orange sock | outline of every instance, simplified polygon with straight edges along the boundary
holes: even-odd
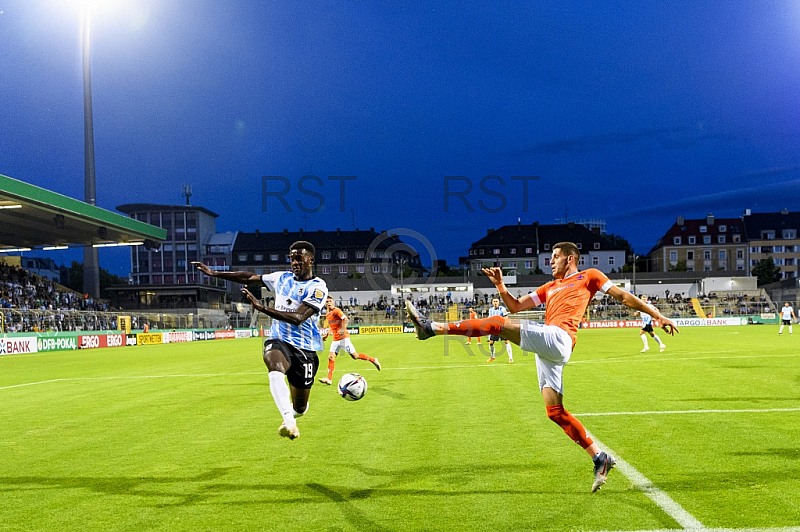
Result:
[[[546,406],[548,418],[558,424],[571,439],[585,449],[594,443],[592,439],[587,436],[585,428],[574,416],[564,409],[563,405]]]
[[[362,360],[367,360],[372,363],[374,363],[375,359],[363,353],[358,353],[358,358]]]
[[[332,380],[335,364],[335,360],[329,360],[328,363],[328,374],[327,376],[328,380]]]
[[[501,316],[494,316],[482,319],[469,319],[447,324],[447,334],[453,334],[471,337],[476,337],[492,335],[499,335],[505,323],[505,317]]]

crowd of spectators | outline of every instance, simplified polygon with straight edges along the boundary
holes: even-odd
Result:
[[[109,309],[106,304],[79,293],[61,288],[55,283],[47,279],[33,275],[25,269],[0,263],[0,310],[3,314],[6,332],[19,332],[53,330],[107,330],[116,326],[113,319],[101,314]]]

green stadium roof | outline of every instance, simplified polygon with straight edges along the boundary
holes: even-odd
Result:
[[[15,179],[0,174],[0,252],[14,248],[37,248],[55,246],[96,245],[111,245],[134,242],[145,242],[149,246],[154,246],[166,238],[166,230]]]

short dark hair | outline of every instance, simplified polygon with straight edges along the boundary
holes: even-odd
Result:
[[[310,242],[306,241],[296,241],[289,247],[290,251],[295,250],[306,250],[310,255],[315,256],[315,247]]]
[[[580,257],[580,251],[577,246],[577,245],[571,242],[561,242],[551,246],[555,249],[561,249],[562,252],[568,255],[573,255],[576,265],[579,261]]]

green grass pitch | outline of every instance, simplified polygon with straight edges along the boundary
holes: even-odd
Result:
[[[579,331],[578,347],[565,371],[566,405],[598,440],[624,460],[599,493],[591,494],[591,459],[546,417],[538,389],[534,359],[515,348],[515,364],[509,364],[502,350],[495,363],[486,364],[487,354],[455,337],[418,341],[411,335],[353,336],[356,349],[379,357],[385,370],[378,372],[367,362],[338,356],[335,380],[349,370],[364,374],[370,386],[363,400],[352,403],[339,398],[334,387],[314,384],[308,414],[300,420],[301,437],[293,442],[276,435],[281,421],[269,392],[259,339],[237,340],[6,356],[0,360],[0,530],[586,530],[659,530],[688,528],[772,530],[800,526],[800,336],[777,335],[777,326],[686,328],[676,338],[663,335],[668,351],[642,353],[637,329]],[[325,376],[325,354],[317,377]]]

